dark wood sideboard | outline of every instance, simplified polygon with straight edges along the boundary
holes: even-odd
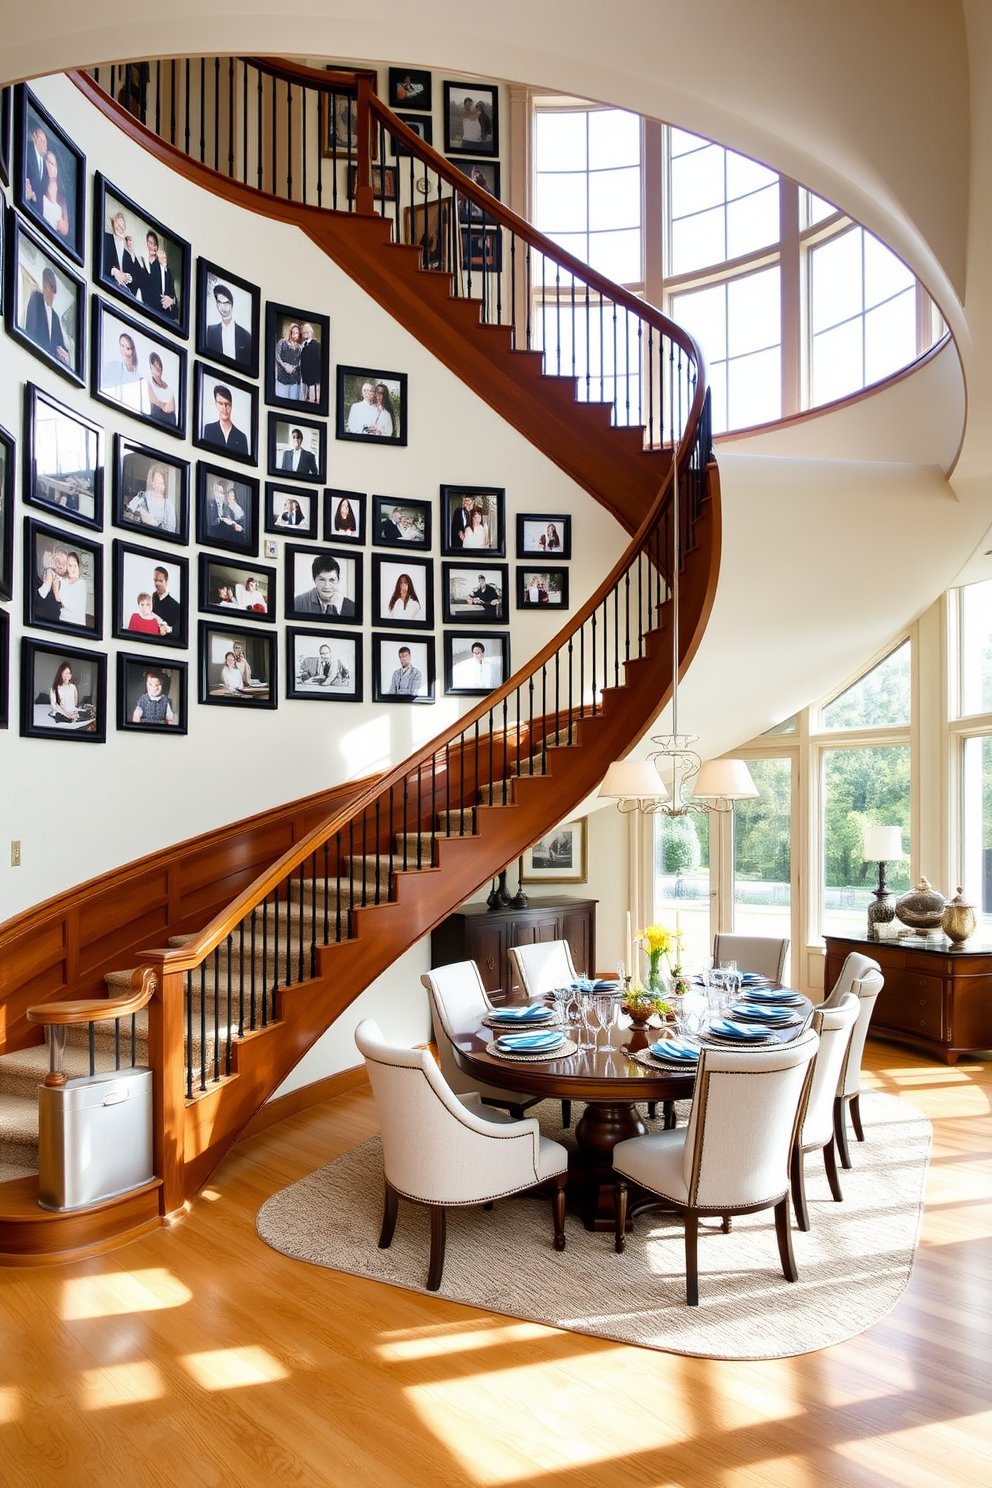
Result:
[[[873,1011],[870,1032],[881,1037],[907,1042],[943,1058],[947,1064],[955,1064],[960,1055],[992,1049],[992,945],[972,941],[958,949],[945,940],[930,942],[919,940],[884,941],[826,935],[825,989],[829,992],[849,951],[857,950],[878,961],[886,981]]]
[[[596,900],[561,897],[530,898],[528,908],[491,910],[484,904],[463,906],[434,929],[431,936],[431,967],[464,960],[476,960],[485,987],[494,1002],[513,1001],[523,993],[510,974],[507,952],[511,947],[563,939],[568,942],[577,972],[590,973],[595,965]]]

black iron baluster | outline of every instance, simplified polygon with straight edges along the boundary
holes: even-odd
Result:
[[[361,903],[364,908],[367,904],[367,812],[363,811],[362,816],[362,845],[360,866],[361,878]]]
[[[215,947],[213,953],[213,1029],[214,1037],[213,1070],[212,1078],[215,1083],[220,1079],[220,1002],[221,990],[220,986],[219,947]]]
[[[230,933],[227,938],[227,1030],[225,1044],[225,1074],[230,1077],[231,1071],[232,1026],[233,1016],[232,954],[233,948],[233,937]]]
[[[206,1071],[207,1031],[206,961],[204,960],[200,965],[200,1038],[201,1042],[200,1055],[200,1092],[206,1091],[207,1076]]]
[[[445,742],[445,798],[447,809],[445,813],[445,836],[451,836],[451,805],[452,801],[450,740]],[[461,790],[462,814],[461,820],[462,832],[464,829],[464,792]],[[464,734],[458,736],[464,744]],[[464,754],[462,754],[462,769],[464,762]]]
[[[248,173],[249,132],[249,71],[247,62],[243,62],[241,66],[242,90],[242,163],[241,180],[243,184],[247,185]]]
[[[568,654],[568,741],[570,745],[574,742],[572,729],[573,711],[573,654],[574,650],[573,635],[570,633],[567,644]]]
[[[240,969],[239,982],[238,1031],[238,1039],[243,1038],[244,1034],[245,977],[245,920],[243,917],[239,923],[238,931],[239,937],[239,965]]]
[[[185,989],[186,1015],[186,1099],[191,1101],[193,1094],[193,973],[191,969],[186,972]]]
[[[375,868],[375,888],[374,903],[378,905],[381,901],[381,854],[380,850],[381,836],[381,824],[380,799],[378,795],[375,800],[375,821],[374,844]]]
[[[121,1020],[118,1018],[114,1020],[114,1041],[115,1069],[120,1070],[120,1037],[121,1039],[120,1024]]]
[[[297,982],[301,982],[304,978],[303,968],[304,960],[304,939],[303,928],[305,897],[305,887],[304,865],[302,861],[299,866],[298,882],[299,898],[297,910],[298,926],[297,965]],[[291,880],[287,879],[287,905],[289,905],[290,885]]]
[[[95,1073],[95,1023],[91,1021],[88,1025],[89,1068],[89,1075],[92,1077]]]
[[[509,235],[510,239],[510,309],[511,349],[517,349],[517,320],[516,297],[516,258],[517,234],[512,230]]]
[[[255,950],[256,942],[256,910],[252,910],[252,971],[251,984],[250,1027],[253,1032],[257,1028],[256,960]],[[262,993],[263,1001],[268,978],[268,920],[267,899],[261,903],[262,915]]]
[[[271,989],[272,996],[274,997],[279,987],[280,965],[280,955],[281,951],[280,940],[279,913],[279,885],[277,884],[274,889],[273,904],[274,915],[273,930],[273,955],[274,977]],[[263,1000],[263,1023],[265,1009]]]
[[[257,162],[256,167],[257,187],[260,192],[263,187],[264,172],[263,167],[263,135],[264,93],[263,76],[261,69],[257,69]]]
[[[348,882],[349,886],[349,913],[354,910],[354,895],[355,877],[354,854],[354,817],[349,822],[349,854],[348,858],[349,872]]]
[[[317,164],[317,207],[323,207],[323,136],[325,116],[330,117],[328,113],[328,95],[325,89],[321,88],[316,91],[317,115],[317,146],[316,150]]]
[[[336,936],[336,942],[340,943],[342,939],[341,870],[341,859],[342,835],[339,830],[336,834]],[[326,900],[325,902],[325,923],[326,921]]]
[[[408,868],[408,809],[409,787],[409,777],[405,775],[403,779],[402,839],[402,866],[404,873]]]
[[[422,763],[418,763],[417,772],[416,806],[415,811],[415,826],[417,849],[417,860],[416,865],[419,871],[422,867],[422,848],[423,844],[421,828],[422,822],[422,802],[423,798],[422,783]]]
[[[219,172],[220,146],[219,132],[220,124],[220,58],[215,56],[214,63],[214,117],[213,124],[214,146],[214,169]]]
[[[133,1067],[137,1065],[136,1033],[136,1014],[132,1013],[130,1020],[131,1065]]]
[[[287,129],[287,200],[293,201],[292,148],[292,83],[287,81],[286,107]]]
[[[206,163],[205,113],[206,93],[206,63],[205,58],[201,58],[200,65],[200,88],[199,101],[200,123],[200,163]]]
[[[191,61],[188,57],[185,61],[184,117],[184,150],[187,155],[191,154],[190,149],[191,122],[190,114],[191,76]]]
[[[307,135],[308,99],[308,90],[305,85],[301,85],[300,93],[301,109],[301,136],[302,172],[301,201],[305,203],[307,199],[307,170],[308,158]]]

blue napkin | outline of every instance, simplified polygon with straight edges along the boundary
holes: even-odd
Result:
[[[495,1010],[489,1015],[492,1022],[504,1022],[508,1024],[528,1023],[532,1022],[541,1023],[547,1022],[552,1015],[550,1010],[539,1005],[533,1005],[526,1007],[501,1008]]]
[[[764,1039],[768,1036],[759,1028],[751,1027],[725,1019],[718,1019],[710,1024],[709,1033],[715,1037],[720,1039],[745,1043]]]
[[[741,977],[743,983],[761,982],[765,982],[769,980],[765,975],[749,972],[742,972]]]
[[[676,1039],[669,1039],[656,1042],[650,1046],[650,1052],[660,1059],[679,1063],[694,1064],[698,1062],[700,1049],[696,1046]]]
[[[501,1035],[496,1040],[496,1047],[504,1052],[539,1052],[550,1051],[559,1047],[565,1041],[561,1031],[549,1030],[545,1031],[514,1035]]]
[[[742,1004],[731,1009],[731,1017],[757,1022],[780,1023],[791,1021],[795,1015],[793,1009],[785,1005],[776,1006],[760,1004]]]
[[[784,1007],[801,1005],[803,999],[802,994],[792,991],[777,991],[765,989],[761,990],[748,990],[744,995],[742,1000],[756,1005],[765,1004]]]
[[[619,991],[619,981],[615,979],[613,980],[598,980],[593,983],[591,990],[596,991]]]

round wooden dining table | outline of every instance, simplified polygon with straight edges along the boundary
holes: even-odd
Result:
[[[662,1037],[662,1031],[652,1029],[646,1034],[621,1026],[599,1033],[597,1048],[554,1059],[524,1061],[499,1058],[486,1051],[499,1032],[483,1024],[457,1033],[452,1044],[458,1065],[468,1074],[484,1083],[539,1097],[586,1103],[574,1131],[575,1147],[570,1154],[569,1193],[590,1229],[614,1229],[612,1149],[620,1142],[648,1132],[639,1105],[672,1102],[692,1097],[696,1071],[644,1065],[630,1055]],[[769,1032],[785,1042],[797,1037],[813,1007],[804,997],[798,1025]],[[576,1042],[578,1035],[574,1029],[564,1030]]]

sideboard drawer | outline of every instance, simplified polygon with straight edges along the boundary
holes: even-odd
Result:
[[[914,973],[905,973],[898,987],[885,987],[880,997],[876,1021],[878,1025],[938,1040],[943,1039],[943,998],[944,986],[941,979]]]

